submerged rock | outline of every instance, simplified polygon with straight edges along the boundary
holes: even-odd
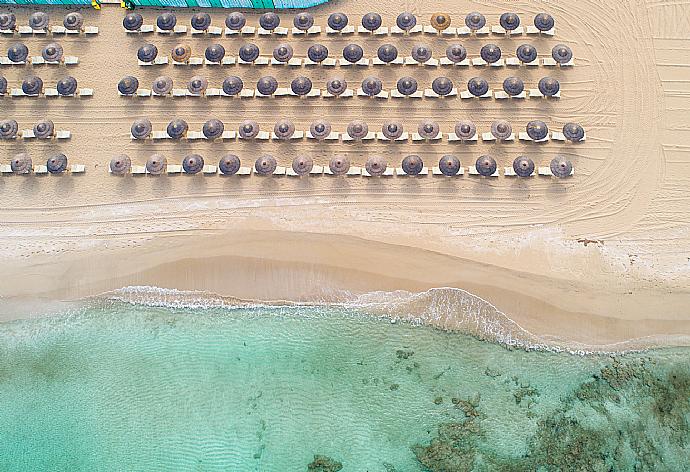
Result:
[[[321,455],[315,455],[312,463],[308,464],[307,472],[335,472],[339,471],[343,468],[343,464],[329,457]]]

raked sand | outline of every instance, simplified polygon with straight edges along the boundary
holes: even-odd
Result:
[[[560,41],[573,48],[576,66],[567,70],[543,68],[437,69],[405,66],[350,69],[263,67],[138,67],[135,49],[150,40],[166,55],[176,42],[188,42],[198,57],[214,39],[200,37],[126,36],[121,25],[122,9],[106,4],[100,12],[85,10],[86,24],[100,26],[99,36],[60,38],[67,54],[80,56],[78,67],[34,67],[48,86],[69,72],[96,94],[90,99],[0,99],[3,118],[15,118],[23,129],[45,116],[73,134],[65,143],[2,143],[2,164],[17,152],[27,151],[37,163],[57,149],[87,168],[84,176],[0,177],[0,295],[6,300],[5,318],[20,315],[15,300],[30,298],[72,300],[133,284],[200,290],[247,299],[327,301],[373,291],[420,291],[435,287],[460,287],[488,301],[533,334],[590,345],[605,345],[649,336],[682,344],[690,333],[690,112],[690,2],[558,2],[503,2],[336,2],[314,10],[317,24],[324,26],[330,11],[345,11],[355,25],[366,10],[380,11],[386,25],[393,25],[398,12],[409,8],[425,25],[433,11],[449,9],[456,27],[470,10],[480,10],[493,25],[502,11],[516,11],[526,25],[541,8],[556,17],[555,38],[458,38],[475,57],[481,45],[494,41],[510,56],[522,42],[533,42],[544,56]],[[495,119],[509,119],[517,132],[531,119],[543,119],[555,130],[570,120],[583,124],[588,140],[578,145],[529,143],[457,145],[453,143],[353,144],[202,142],[130,142],[128,129],[135,118],[148,116],[159,130],[173,117],[185,118],[195,131],[209,118],[218,117],[232,130],[245,118],[255,119],[267,130],[283,115],[305,130],[316,117],[328,118],[340,132],[351,119],[362,118],[377,132],[385,119],[399,119],[410,132],[424,118],[434,118],[447,133],[458,119],[472,119],[484,132]],[[106,169],[111,156],[124,151],[140,166],[153,151],[163,153],[172,164],[194,150],[214,165],[223,153],[234,152],[248,165],[260,154],[270,153],[287,167],[298,152],[309,155],[322,166],[335,154],[347,155],[354,165],[362,165],[369,154],[381,154],[396,166],[405,154],[419,153],[430,168],[443,154],[454,153],[466,167],[482,154],[493,154],[501,169],[523,153],[544,167],[555,154],[564,154],[574,163],[575,175],[568,180],[459,177],[387,178],[225,178],[220,176],[114,177]],[[238,74],[249,87],[263,74],[274,74],[283,87],[301,73],[322,89],[327,77],[344,76],[353,88],[367,75],[378,75],[388,90],[402,74],[415,76],[422,86],[447,73],[461,90],[470,76],[485,76],[495,90],[506,76],[519,75],[529,87],[548,74],[561,82],[562,98],[556,101],[366,100],[360,97],[335,101],[320,99],[128,99],[117,96],[116,81],[130,73],[147,89],[156,75],[170,75],[181,88],[193,74],[205,75],[214,87],[227,75]],[[337,58],[345,43],[360,42],[370,58],[381,43],[394,42],[405,56],[418,41],[430,44],[438,58],[452,39],[431,37],[333,38],[323,35],[312,38],[287,37],[301,58],[310,44],[323,41]],[[219,40],[233,56],[244,41],[255,41],[268,55],[280,38],[231,39]],[[2,67],[11,86],[16,86],[31,68]],[[24,38],[34,55],[50,38]],[[154,23],[157,12],[141,9],[147,23]],[[178,23],[188,25],[191,12],[178,12]],[[213,24],[221,25],[226,12],[213,11]],[[53,23],[60,22],[65,10],[51,9]],[[29,13],[16,8],[19,23],[24,24]],[[15,39],[1,37],[2,51]],[[292,14],[284,13],[283,23],[291,23]],[[454,327],[451,318],[442,327]]]

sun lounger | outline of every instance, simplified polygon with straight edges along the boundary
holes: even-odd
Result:
[[[80,174],[85,172],[85,165],[81,164],[73,164],[71,167],[71,173],[76,174]]]
[[[326,27],[326,34],[332,35],[333,34],[339,34],[343,35],[355,33],[355,27],[351,25],[349,25],[340,30],[341,31],[335,30],[329,27]]]
[[[341,58],[340,60],[339,58],[339,63],[340,67],[357,66],[369,66],[370,62],[368,58],[363,58],[356,62],[357,63],[352,63],[346,60]]]
[[[517,177],[517,175],[514,170],[513,167],[505,167],[504,170],[504,176],[509,177]],[[534,172],[528,177],[532,177],[536,175],[536,173]]]
[[[359,26],[357,31],[361,34],[368,34],[380,36],[381,35],[387,35],[388,33],[388,27],[381,26],[381,27],[376,30],[372,31],[374,32],[368,30],[362,26]]]
[[[420,173],[416,175],[412,175],[412,176],[406,173],[402,167],[399,167],[395,169],[395,173],[397,176],[406,177],[417,177],[428,176],[429,172],[429,170],[427,167],[423,167]]]
[[[544,138],[539,140],[535,140],[530,137],[527,132],[520,132],[519,135],[519,140],[524,141],[531,141],[540,143],[549,141],[549,139],[548,135]]]
[[[447,138],[449,142],[461,142],[465,141],[472,142],[477,142],[478,140],[478,133],[477,133],[472,137],[468,139],[464,140],[457,136],[456,132],[452,132],[447,134]]]
[[[490,88],[485,95],[483,95],[479,97],[477,97],[473,95],[468,91],[463,91],[459,94],[462,99],[466,99],[481,98],[481,99],[488,98],[492,98],[493,96],[493,92]]]
[[[470,166],[469,165],[468,170],[469,175],[482,175],[477,171],[475,166]],[[498,169],[489,177],[498,177],[499,175]]]
[[[441,171],[439,167],[436,166],[432,168],[432,175],[438,176],[453,177],[460,176],[464,175],[464,167],[460,167],[458,173],[453,176],[447,176]]]

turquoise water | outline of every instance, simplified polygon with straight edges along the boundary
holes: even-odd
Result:
[[[64,315],[0,324],[0,471],[312,471],[394,472],[422,471],[689,470],[690,349],[669,349],[612,357],[512,350],[463,335],[365,317],[343,309],[311,307],[197,308],[159,308],[104,301]]]

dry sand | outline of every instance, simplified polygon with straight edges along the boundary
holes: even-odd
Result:
[[[433,70],[425,67],[343,69],[267,67],[138,67],[135,49],[145,42],[153,42],[164,55],[178,42],[190,43],[195,56],[216,39],[201,37],[128,36],[122,31],[123,10],[107,4],[100,12],[85,9],[86,23],[101,27],[98,37],[61,38],[66,54],[80,56],[80,65],[68,69],[37,66],[36,71],[49,85],[68,72],[96,93],[92,99],[0,99],[3,118],[14,118],[26,129],[45,115],[74,136],[66,143],[2,143],[3,164],[16,152],[28,151],[36,163],[57,149],[88,168],[83,176],[0,177],[4,205],[0,209],[0,295],[6,299],[5,318],[15,316],[16,301],[23,298],[76,299],[132,284],[201,290],[248,299],[329,300],[379,290],[421,291],[434,287],[460,287],[489,301],[532,334],[598,346],[643,337],[662,337],[677,344],[690,334],[690,145],[690,2],[633,1],[572,3],[559,0],[541,4],[530,2],[366,2],[338,1],[315,10],[318,24],[324,26],[328,13],[341,9],[356,24],[364,11],[378,10],[390,26],[399,10],[411,9],[425,25],[432,12],[449,6],[456,26],[470,10],[481,10],[493,25],[502,11],[516,11],[526,25],[541,8],[555,15],[556,38],[513,38],[459,39],[473,56],[486,42],[495,42],[510,55],[521,42],[533,42],[543,56],[559,41],[572,47],[577,65],[568,70],[542,68]],[[400,119],[410,131],[424,118],[435,118],[447,133],[458,119],[470,118],[485,132],[493,119],[508,118],[517,130],[531,119],[542,119],[556,130],[569,121],[579,121],[588,132],[585,144],[479,144],[466,146],[449,143],[360,144],[270,143],[129,142],[131,121],[147,115],[159,130],[175,115],[187,120],[193,130],[213,116],[234,130],[242,119],[253,118],[268,130],[279,116],[291,117],[302,130],[316,117],[326,118],[340,131],[351,119],[364,118],[377,131],[385,119]],[[555,154],[566,154],[576,168],[575,176],[562,182],[550,179],[418,178],[226,178],[219,176],[113,177],[106,170],[111,156],[124,151],[140,166],[152,152],[162,152],[174,164],[194,149],[213,163],[225,152],[235,152],[249,165],[259,154],[270,153],[286,166],[297,153],[309,154],[322,166],[335,154],[344,154],[360,166],[369,154],[380,154],[396,165],[405,154],[418,153],[430,167],[444,154],[455,153],[467,167],[481,154],[491,153],[501,168],[523,153],[540,165],[546,165]],[[227,75],[238,74],[249,85],[270,72],[285,86],[301,72],[322,88],[327,77],[342,75],[353,87],[369,74],[381,77],[389,90],[401,74],[414,75],[422,86],[445,72],[463,89],[468,78],[481,74],[496,88],[507,75],[516,74],[529,86],[548,74],[561,80],[562,98],[557,101],[482,101],[438,100],[408,101],[296,99],[128,99],[117,96],[116,83],[123,75],[136,75],[144,88],[158,75],[170,75],[180,87],[194,74],[206,75],[214,87]],[[324,42],[336,57],[347,42],[361,42],[370,57],[383,42],[394,42],[406,56],[414,43],[428,42],[438,58],[452,40],[423,37],[406,38],[321,37],[287,37],[300,57],[313,42]],[[231,55],[246,41],[254,41],[268,54],[281,39],[220,39]],[[5,66],[1,70],[13,87],[32,69]],[[25,38],[34,55],[50,38]],[[190,11],[178,12],[178,24],[189,24]],[[213,23],[221,26],[225,12],[213,11]],[[53,22],[60,22],[65,10],[51,9]],[[155,22],[156,11],[142,10],[147,23]],[[18,8],[18,21],[24,24],[29,13]],[[3,37],[0,48],[5,50],[14,39]]]

